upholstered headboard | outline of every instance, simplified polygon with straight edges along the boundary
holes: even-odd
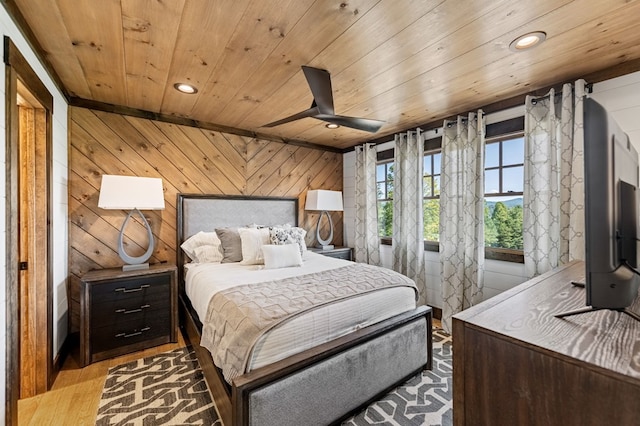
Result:
[[[179,284],[183,284],[182,266],[186,260],[180,246],[187,238],[201,231],[211,232],[217,228],[224,227],[246,226],[251,224],[266,225],[284,224],[288,223],[294,226],[298,225],[298,198],[240,196],[193,194],[177,194],[177,226],[176,263],[179,273]]]

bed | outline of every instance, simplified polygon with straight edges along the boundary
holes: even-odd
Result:
[[[431,308],[407,303],[407,295],[415,290],[391,271],[323,256],[300,249],[303,266],[291,268],[266,267],[274,262],[274,257],[261,259],[263,265],[193,263],[180,247],[194,236],[223,228],[271,226],[277,224],[296,227],[298,223],[298,198],[288,198],[179,194],[177,201],[177,262],[179,273],[180,322],[187,340],[195,350],[224,425],[274,425],[331,424],[341,421],[425,368],[431,368]],[[245,312],[243,303],[254,304],[258,293],[272,295],[274,286],[287,289],[281,315],[284,319],[252,335],[252,324],[262,322],[265,315],[271,320],[272,311],[255,314],[257,319],[235,319],[236,310]],[[237,340],[249,340],[251,351],[236,353]],[[302,285],[323,288],[312,297],[301,297],[309,288]],[[209,308],[209,303],[221,298],[220,308]],[[277,249],[293,251],[296,244],[287,244]],[[368,298],[364,304],[361,294],[349,293],[363,290]],[[231,324],[239,329],[239,333],[227,332]],[[331,318],[331,325],[322,325],[326,318]],[[369,278],[373,273],[382,275],[376,279]],[[337,293],[339,301],[330,301]],[[238,325],[251,324],[244,328]]]

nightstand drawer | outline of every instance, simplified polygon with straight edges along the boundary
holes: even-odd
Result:
[[[121,347],[135,344],[167,335],[167,332],[171,325],[171,318],[168,312],[161,314],[157,312],[151,312],[148,314],[144,314],[127,321],[117,321],[111,324],[90,330],[92,335],[91,348],[93,353],[99,353],[115,349]]]
[[[347,260],[352,260],[351,257],[351,253],[350,249],[348,250],[335,251],[324,253],[320,253],[325,256]]]
[[[144,300],[145,297],[156,295],[167,296],[170,290],[171,276],[166,274],[161,275],[152,275],[140,278],[123,279],[111,282],[106,282],[94,285],[91,292],[93,303],[103,303],[114,300]]]
[[[353,260],[352,251],[351,247],[335,247],[331,249],[308,248],[311,251],[328,257],[332,257],[351,261]]]
[[[108,325],[112,325],[135,322],[142,324],[147,318],[155,316],[170,317],[170,305],[169,300],[163,300],[157,297],[156,300],[151,300],[140,303],[136,301],[129,302],[127,301],[120,301],[116,304],[101,304],[98,309],[97,307],[92,310],[90,324],[92,334],[96,330],[104,327]]]

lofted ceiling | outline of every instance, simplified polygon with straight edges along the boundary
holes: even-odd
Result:
[[[72,104],[94,101],[251,132],[268,138],[300,141],[343,149],[552,85],[615,67],[637,63],[640,56],[640,32],[636,27],[640,13],[640,1],[620,0],[342,0],[111,0],[89,1],[67,0],[3,0],[9,11],[18,9]],[[266,129],[263,125],[309,108],[313,99],[301,68],[302,64],[330,71],[336,114],[385,120],[386,124],[375,134],[346,128],[326,129],[323,122],[309,118]],[[509,49],[510,41],[529,31],[546,31],[547,42],[528,51],[514,52]],[[190,95],[180,93],[172,86],[180,81],[196,85],[198,93]]]

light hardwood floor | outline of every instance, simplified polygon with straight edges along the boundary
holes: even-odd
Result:
[[[104,383],[109,368],[124,363],[148,356],[186,346],[182,335],[179,331],[177,343],[163,345],[126,355],[95,363],[83,368],[78,366],[76,355],[68,356],[50,391],[18,402],[18,422],[20,426],[32,425],[36,426],[59,425],[72,425],[76,426],[95,425],[96,414]]]
[[[18,404],[18,417],[20,426],[75,425],[73,426],[95,425],[96,415],[105,379],[109,368],[124,363],[148,356],[186,346],[182,334],[178,332],[178,343],[162,345],[142,351],[91,364],[83,369],[78,366],[76,354],[68,356],[50,391],[34,397],[20,400]],[[433,327],[438,329],[441,325],[439,320],[433,319]]]

